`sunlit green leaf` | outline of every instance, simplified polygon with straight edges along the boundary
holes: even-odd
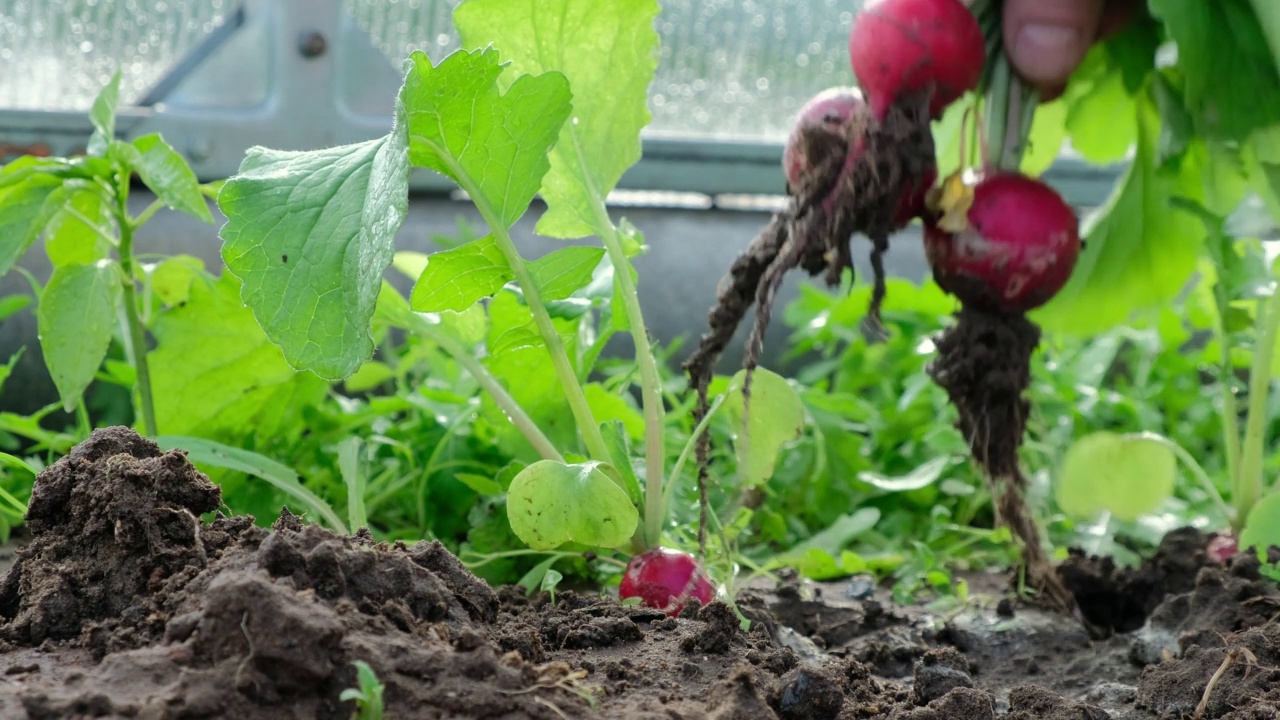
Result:
[[[50,196],[48,203],[61,203],[57,209],[50,208],[52,215],[45,229],[45,251],[54,267],[71,264],[92,264],[108,257],[112,245],[104,235],[113,229],[110,211],[103,201],[100,193],[91,188],[75,188],[70,183]]]
[[[97,156],[104,155],[110,142],[114,139],[115,131],[115,116],[117,109],[119,94],[119,87],[121,80],[121,71],[117,69],[108,82],[99,92],[92,105],[89,116],[95,130],[89,139],[87,150],[90,155]]]
[[[745,370],[738,372],[733,379],[722,409],[732,422],[740,474],[745,485],[763,484],[772,476],[782,447],[798,438],[803,430],[805,420],[803,403],[796,391],[785,378],[765,368],[757,367],[753,375],[750,391],[750,419],[743,438],[744,407],[742,389],[745,378]]]
[[[567,298],[590,284],[593,274],[604,256],[606,250],[596,247],[572,246],[557,250],[535,261],[529,263],[529,269],[543,301],[552,301]]]
[[[590,546],[608,548],[618,547],[629,541],[635,530],[638,520],[638,512],[622,489],[601,471],[597,463],[569,465],[551,460],[543,460],[528,466],[513,481],[508,491],[507,512],[512,529],[521,540],[536,550],[550,550],[570,541]]]
[[[410,157],[414,165],[430,168],[453,179],[477,201],[490,206],[508,228],[525,212],[549,167],[548,156],[570,111],[570,89],[565,77],[557,72],[514,78],[504,95],[499,93],[498,77],[504,73],[495,48],[454,52],[434,67],[424,52],[414,52],[406,63],[407,75],[401,97],[407,112]]]
[[[1031,314],[1034,320],[1053,332],[1094,333],[1125,321],[1134,310],[1154,306],[1176,296],[1190,276],[1203,246],[1204,230],[1197,218],[1171,208],[1170,197],[1177,195],[1202,199],[1202,184],[1193,157],[1184,158],[1179,174],[1164,173],[1156,166],[1156,144],[1159,128],[1154,105],[1146,101],[1136,104],[1140,124],[1136,156],[1105,204],[1082,223],[1081,231],[1086,243],[1069,282],[1049,304]]]
[[[32,174],[21,182],[0,188],[0,276],[7,274],[33,243],[57,209],[47,202],[52,194],[61,186],[59,178],[44,174]]]
[[[120,274],[117,267],[108,261],[103,261],[92,264],[65,265],[55,269],[41,297],[37,312],[39,335],[45,362],[58,390],[65,410],[72,411],[100,367],[108,349],[116,326],[116,308],[121,296]]]
[[[228,269],[243,281],[242,298],[292,366],[334,381],[350,375],[373,355],[370,325],[385,269],[391,263],[395,235],[407,213],[407,126],[400,106],[391,134],[362,143],[304,152],[289,152],[251,147],[236,176],[227,181],[219,196],[219,205],[229,219],[220,232],[224,243],[222,254]]]
[[[483,298],[491,296],[514,278],[514,274],[491,234],[450,250],[431,254],[415,285],[410,298],[411,307],[417,312],[437,312],[445,310],[464,311]]]
[[[152,327],[158,345],[149,356],[158,425],[162,433],[238,437],[255,431],[270,437],[287,417],[291,426],[298,420],[290,415],[321,400],[329,386],[311,373],[297,372],[286,362],[280,347],[270,342],[248,308],[239,301],[239,281],[226,272],[216,281],[202,275],[190,283],[186,303],[159,314]]]
[[[513,3],[502,0],[465,0],[453,14],[465,47],[496,46],[511,66],[500,80],[506,86],[525,73],[533,75],[553,70],[565,75],[573,95],[573,119],[563,125],[541,188],[549,208],[536,225],[539,233],[554,237],[573,238],[610,231],[608,219],[600,217],[601,202],[629,167],[641,158],[640,130],[651,121],[647,92],[657,66],[659,39],[655,23],[660,8],[657,0],[550,0],[538,3]]]
[[[131,144],[138,152],[135,168],[143,181],[167,206],[193,216],[205,222],[213,223],[213,216],[200,189],[197,177],[185,160],[157,132],[134,139]]]
[[[1069,448],[1062,461],[1055,484],[1055,497],[1062,509],[1069,514],[1087,519],[1101,511],[1109,512],[1118,519],[1131,522],[1156,509],[1172,494],[1176,473],[1176,459],[1172,451],[1162,442],[1140,435],[1124,435],[1101,430],[1083,437]]]

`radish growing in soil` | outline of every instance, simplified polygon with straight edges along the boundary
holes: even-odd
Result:
[[[643,605],[665,611],[669,615],[674,616],[680,613],[691,598],[696,598],[704,605],[708,604],[714,596],[714,588],[698,560],[688,553],[666,548],[656,548],[630,558],[619,589],[620,598],[625,599],[636,597],[641,599]]]
[[[1046,594],[1050,602],[1065,609],[1074,605],[1040,545],[1039,532],[1022,498],[1028,483],[1017,458],[1030,405],[1022,395],[1030,382],[1030,358],[1040,340],[1040,330],[1023,315],[1051,299],[1067,283],[1082,247],[1077,218],[1071,207],[1047,184],[1016,172],[991,170],[972,186],[972,202],[958,228],[945,229],[932,218],[926,219],[925,252],[937,284],[963,303],[956,322],[935,341],[938,353],[927,372],[946,392],[959,414],[958,425],[991,483],[996,515],[1021,540],[1029,583]]]
[[[746,248],[717,287],[717,300],[709,315],[709,330],[683,366],[698,397],[694,421],[701,421],[708,411],[707,390],[718,358],[748,310],[754,306],[757,316],[745,352],[744,404],[749,402],[752,371],[756,367],[776,294],[786,273],[799,266],[811,276],[822,274],[828,287],[838,286],[845,268],[852,272],[851,237],[859,233],[871,239],[874,288],[863,330],[871,338],[884,335],[879,312],[885,295],[883,260],[890,235],[924,212],[924,195],[936,180],[935,148],[929,121],[978,83],[986,51],[978,21],[959,0],[872,0],[859,13],[850,36],[852,69],[864,91],[837,87],[818,94],[800,110],[783,157],[789,203]],[[699,484],[704,494],[709,441],[703,432],[698,445]]]

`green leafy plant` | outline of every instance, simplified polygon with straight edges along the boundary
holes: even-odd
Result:
[[[37,320],[45,363],[61,397],[62,409],[86,414],[82,396],[103,365],[113,338],[118,331],[129,360],[127,383],[137,391],[145,431],[153,437],[159,433],[143,314],[149,306],[139,292],[139,286],[155,280],[135,256],[134,241],[137,230],[165,206],[212,224],[213,218],[204,196],[215,189],[201,184],[181,156],[156,133],[127,142],[115,138],[115,118],[120,79],[118,71],[95,99],[89,115],[94,127],[85,156],[73,158],[21,157],[0,170],[0,275],[8,272],[41,236],[54,270],[49,282],[38,291]],[[135,216],[128,205],[131,182],[136,173],[157,199]]]
[[[243,282],[240,296],[291,366],[333,381],[348,379],[370,363],[375,347],[370,325],[377,316],[438,346],[477,383],[523,441],[520,454],[531,459],[505,483],[471,473],[465,482],[486,492],[502,491],[511,531],[533,551],[630,547],[637,552],[660,546],[668,521],[667,503],[689,449],[673,462],[667,451],[669,424],[659,365],[641,313],[632,258],[644,249],[643,238],[625,219],[615,223],[605,202],[608,193],[640,154],[639,131],[648,123],[647,92],[657,60],[656,1],[636,0],[609,4],[562,0],[557,12],[522,10],[494,0],[466,0],[454,13],[466,49],[434,62],[420,51],[408,58],[390,133],[363,143],[302,153],[253,148],[217,199],[228,220],[221,232],[226,268]],[[487,226],[483,236],[426,257],[394,253],[394,236],[405,216],[409,168],[426,168],[450,178],[469,196]],[[787,418],[753,440],[740,471],[756,483],[768,478],[779,445],[795,437],[802,422],[791,385],[776,377],[772,399],[752,411]],[[569,240],[593,235],[603,246],[567,246],[534,261],[522,257],[512,230],[538,192],[548,207],[536,225],[540,234]],[[637,376],[607,389],[588,380],[604,344],[619,331],[631,334]],[[383,272],[393,265],[417,281],[407,299],[382,280]],[[628,429],[633,385],[638,385],[641,421]],[[615,60],[607,67],[579,59],[606,52]],[[629,444],[643,442],[643,460],[633,464]]]
[[[339,696],[339,700],[343,702],[355,701],[356,709],[351,716],[352,720],[382,720],[384,716],[383,695],[385,687],[371,667],[364,661],[358,660],[353,663],[357,670],[357,677],[358,687],[343,690]]]

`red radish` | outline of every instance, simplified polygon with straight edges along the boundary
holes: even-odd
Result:
[[[853,87],[834,87],[819,92],[801,108],[784,150],[783,167],[788,188],[793,191],[823,182],[814,176],[821,168],[822,157],[812,157],[817,153],[840,151],[845,153],[844,163],[840,168],[840,177],[847,176],[864,154],[865,144],[862,140],[862,132],[870,121],[868,108],[861,92]],[[925,195],[937,180],[936,167],[929,166],[914,188],[904,191],[894,214],[893,229],[902,229],[915,218],[925,215]],[[823,209],[829,213],[839,200],[843,188],[834,185],[823,201]],[[852,152],[846,152],[851,138],[855,144]]]
[[[972,12],[959,0],[869,0],[855,18],[849,41],[852,70],[870,103],[874,116],[882,120],[892,104],[902,96],[932,88],[933,94],[929,107],[931,116],[937,120],[946,108],[978,84],[986,58],[986,49],[982,30]]]
[[[1209,541],[1206,551],[1211,560],[1218,563],[1224,563],[1238,553],[1238,542],[1236,536],[1229,534],[1217,534]]]
[[[967,213],[968,228],[958,233],[950,234],[933,223],[926,224],[925,236],[926,255],[938,285],[961,300],[966,306],[1002,313],[1024,313],[1044,304],[1063,288],[1071,274],[1081,249],[1078,218],[1073,210],[1053,188],[1040,181],[1015,172],[996,172],[985,177],[973,187],[973,202]]]
[[[689,599],[695,597],[704,605],[710,602],[715,592],[705,572],[693,556],[677,550],[662,548],[657,548],[633,557],[629,562],[620,585],[620,598],[640,597],[644,605],[666,611],[669,616],[678,615]]]
[[[856,88],[842,87],[833,87],[820,92],[808,101],[799,112],[785,148],[783,158],[784,173],[789,186],[793,188],[801,187],[815,168],[815,164],[821,159],[809,157],[812,145],[808,137],[817,131],[842,140],[849,136],[849,126],[856,116],[865,112],[866,104],[861,94]]]

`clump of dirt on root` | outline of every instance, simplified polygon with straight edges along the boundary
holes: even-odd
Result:
[[[1037,522],[1024,501],[1028,482],[1020,467],[1018,452],[1025,434],[1030,405],[1024,394],[1031,382],[1030,361],[1041,339],[1040,329],[1022,314],[997,314],[966,306],[956,314],[957,321],[935,340],[937,354],[926,369],[932,379],[945,390],[959,417],[957,425],[969,444],[973,459],[982,467],[991,486],[997,522],[1008,527],[1021,542],[1028,583],[1042,593],[1047,606],[1070,610],[1075,601],[1062,585],[1042,547]]]

